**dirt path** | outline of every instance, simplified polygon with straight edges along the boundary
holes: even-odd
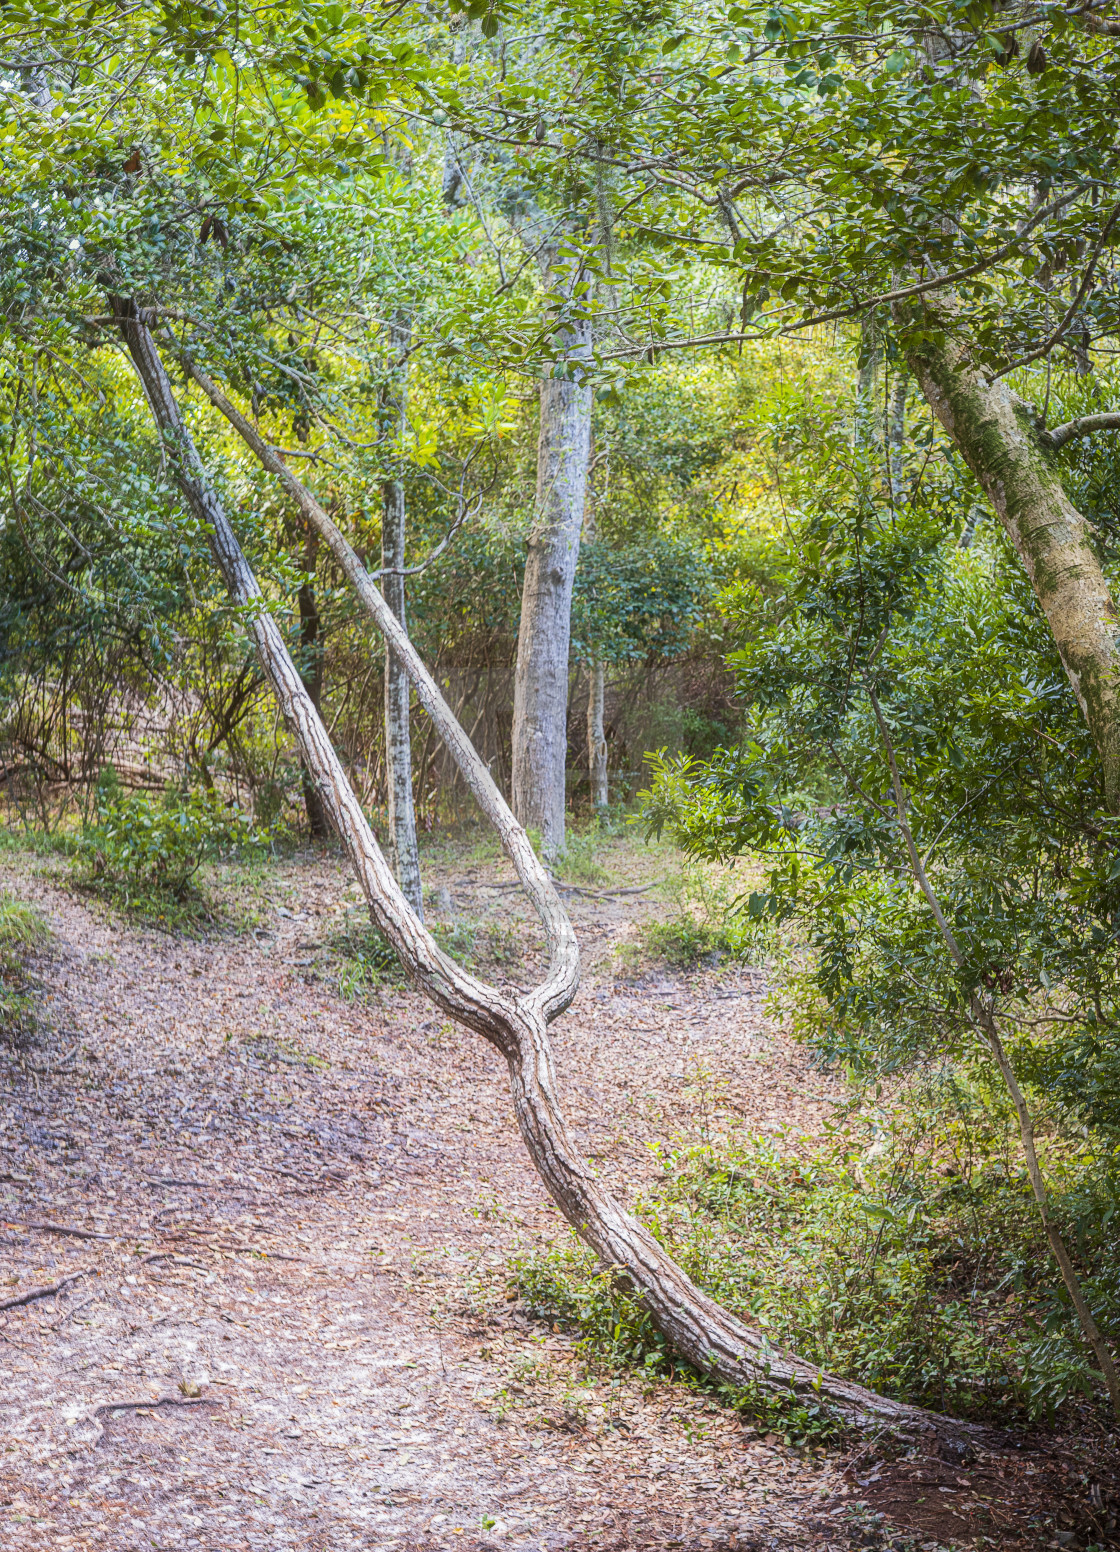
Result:
[[[40,968],[48,1033],[22,1054],[0,1049],[0,1301],[77,1274],[59,1293],[0,1313],[3,1358],[0,1544],[7,1551],[53,1547],[239,1549],[701,1547],[848,1547],[853,1496],[836,1464],[748,1437],[733,1416],[677,1386],[598,1382],[583,1371],[569,1340],[501,1302],[502,1267],[510,1244],[553,1236],[560,1226],[517,1136],[498,1057],[403,989],[348,1003],[315,971],[351,892],[337,860],[301,858],[270,872],[260,930],[196,943],[132,928],[8,857],[0,881],[44,912],[56,937]],[[628,1196],[658,1168],[649,1144],[740,1116],[757,1129],[812,1125],[837,1096],[797,1051],[766,1026],[752,972],[618,984],[600,959],[640,904],[573,897],[590,966],[578,1003],[556,1031],[557,1062],[574,1131],[619,1192]],[[515,961],[533,959],[514,896],[496,889],[497,867],[436,875],[451,910],[490,917]]]

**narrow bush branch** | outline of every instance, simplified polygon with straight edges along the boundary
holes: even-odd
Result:
[[[1025,1161],[1044,1231],[1087,1340],[1100,1366],[1114,1411],[1120,1419],[1120,1375],[1110,1349],[1091,1312],[1075,1270],[1059,1232],[1050,1215],[1048,1192],[1038,1163],[1033,1122],[1026,1101],[1002,1043],[991,1006],[974,992],[969,1005],[972,1017],[983,1033],[1017,1112]],[[876,695],[868,685],[868,694],[887,755],[895,801],[897,823],[909,855],[914,878],[928,903],[955,968],[962,969],[966,959],[946,919],[921,860],[906,816],[907,804],[892,741]]]

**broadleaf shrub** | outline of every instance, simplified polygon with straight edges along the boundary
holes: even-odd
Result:
[[[159,796],[143,791],[126,793],[111,777],[98,784],[94,822],[83,829],[77,848],[77,864],[91,882],[109,887],[129,900],[138,895],[155,895],[182,902],[202,862],[266,844],[266,839],[241,812],[228,805],[214,789],[176,787]]]
[[[1011,1116],[959,1070],[909,1089],[889,1113],[876,1104],[856,1113],[818,1145],[741,1133],[665,1153],[666,1181],[637,1204],[638,1215],[700,1286],[782,1347],[888,1395],[969,1417],[1053,1419],[1058,1410],[1099,1393],[1098,1375],[1088,1365],[1068,1298],[1052,1264],[1018,1156]],[[600,1360],[661,1376],[680,1369],[643,1306],[573,1238],[518,1253],[512,1271],[529,1312],[577,1327],[586,1350]],[[1118,1306],[1116,1232],[1108,1227],[1117,1181],[1073,1146],[1049,1148],[1047,1161],[1056,1214],[1077,1250],[1085,1289],[1102,1323],[1114,1323]],[[799,1419],[786,1403],[780,1432],[819,1435],[828,1413]],[[766,1417],[762,1396],[729,1392],[723,1399]]]

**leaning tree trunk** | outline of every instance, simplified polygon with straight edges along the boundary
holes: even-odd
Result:
[[[514,812],[521,824],[539,830],[544,857],[551,862],[563,848],[565,828],[565,790],[571,601],[585,503],[591,427],[591,388],[582,375],[591,350],[590,322],[579,318],[561,323],[558,332],[565,356],[559,370],[576,375],[546,377],[541,383],[535,519],[528,544],[516,659],[512,739],[512,795]],[[579,271],[571,270],[565,290],[570,295]]]
[[[300,623],[301,677],[316,712],[321,714],[321,703],[323,668],[323,654],[320,638],[321,624],[312,583],[309,579],[301,585],[298,595]],[[304,802],[310,836],[314,841],[324,841],[329,837],[330,829],[325,810],[306,762],[301,760],[301,774]]]
[[[451,1017],[486,1037],[507,1060],[517,1122],[536,1168],[564,1216],[608,1268],[641,1297],[658,1329],[685,1361],[725,1382],[827,1402],[855,1425],[883,1425],[905,1431],[961,1432],[968,1426],[887,1398],[827,1373],[771,1344],[762,1333],[745,1325],[694,1285],[652,1235],[607,1193],[568,1132],[557,1098],[547,1025],[569,1006],[579,983],[579,954],[573,930],[551,879],[412,645],[357,556],[326,512],[214,384],[193,366],[189,372],[315,525],[387,642],[402,661],[427,712],[488,819],[492,822],[541,919],[550,957],[545,981],[527,994],[509,996],[481,982],[444,954],[408,905],[379,849],[299,677],[185,427],[144,314],[118,301],[115,311],[148,397],[184,500],[211,536],[211,547],[234,600],[242,605],[266,674],[310,767],[366,897],[373,921],[388,938],[414,982]]]
[[[410,681],[398,657],[386,647],[384,703],[388,814],[392,858],[400,888],[419,917],[423,919],[422,894],[413,791],[409,712]],[[406,510],[404,483],[398,478],[385,481],[382,488],[382,593],[402,629],[406,630],[405,548]],[[388,405],[395,430],[405,430],[405,382],[403,365],[396,374],[395,391]],[[389,328],[391,347],[403,356],[411,339],[408,324],[397,321]]]
[[[1026,570],[1101,758],[1105,799],[1114,811],[1120,810],[1120,623],[1085,520],[1066,495],[1052,455],[1045,450],[1035,411],[1015,394],[1004,378],[993,383],[971,359],[967,343],[961,338],[951,304],[926,304],[919,308],[896,303],[895,316],[904,329],[923,323],[921,340],[907,347],[907,360],[931,407],[988,496]]]

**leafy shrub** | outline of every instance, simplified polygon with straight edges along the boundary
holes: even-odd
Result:
[[[959,1072],[923,1093],[911,1092],[891,1117],[873,1109],[854,1119],[811,1154],[745,1135],[670,1153],[667,1183],[638,1206],[638,1214],[694,1280],[724,1305],[809,1360],[889,1395],[963,1415],[1051,1417],[1076,1397],[1096,1395],[1099,1376],[1088,1367],[1073,1312],[1049,1255],[1016,1153],[1011,1119]],[[658,1374],[671,1372],[674,1360],[642,1305],[575,1240],[520,1254],[512,1269],[529,1310],[579,1326],[585,1347],[602,1360]],[[1116,1283],[1116,1234],[1097,1228],[1115,1197],[1115,1182],[1087,1170],[1083,1157],[1050,1160],[1056,1215],[1084,1227],[1078,1243],[1085,1290],[1106,1330],[1120,1312]],[[782,1430],[818,1432],[824,1416],[796,1417],[786,1409]],[[724,1394],[744,1410],[758,1411],[760,1396]]]
[[[15,899],[5,892],[0,892],[0,1037],[14,1044],[23,1042],[34,1028],[34,1010],[25,963],[30,951],[43,945],[49,937],[49,929],[40,914],[33,908]]]
[[[668,888],[675,910],[666,920],[644,923],[638,936],[641,949],[648,955],[663,959],[674,968],[691,969],[704,962],[714,968],[724,958],[759,964],[765,955],[770,936],[766,926],[741,909],[732,887],[732,881],[724,871],[690,863]]]
[[[243,815],[227,806],[215,791],[201,787],[191,789],[173,788],[160,797],[144,792],[124,793],[112,775],[99,782],[96,797],[96,822],[83,830],[77,849],[78,863],[90,880],[123,897],[126,904],[151,896],[183,901],[202,862],[248,846],[261,846],[263,838]]]

